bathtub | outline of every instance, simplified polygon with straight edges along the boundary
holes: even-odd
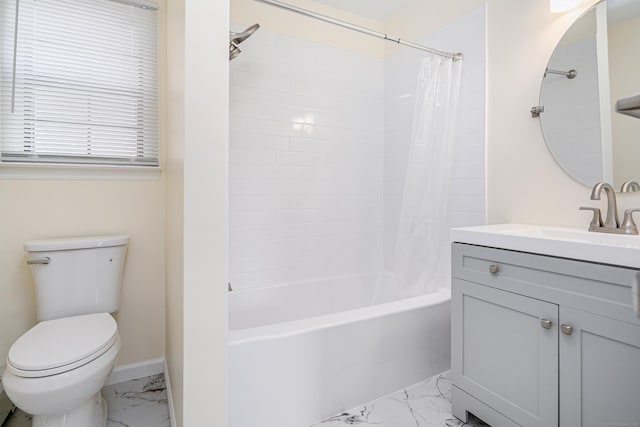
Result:
[[[256,289],[237,290],[229,293],[229,375],[230,427],[304,427],[333,415],[393,392],[449,369],[450,365],[450,290],[443,289],[431,294],[380,304],[371,304],[375,297],[376,276],[370,275]]]

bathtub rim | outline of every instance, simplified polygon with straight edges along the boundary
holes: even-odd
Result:
[[[393,315],[397,313],[415,310],[425,307],[449,302],[451,298],[451,289],[442,287],[431,293],[395,301],[363,307],[351,310],[312,317],[243,329],[228,330],[228,346],[231,347],[251,342],[290,337],[310,332],[334,327],[353,322],[355,320],[365,320]]]

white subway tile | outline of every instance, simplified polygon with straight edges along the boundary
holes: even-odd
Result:
[[[269,151],[246,149],[231,148],[229,151],[229,163],[232,164],[272,164],[276,163],[276,153],[273,151]]]
[[[276,284],[276,274],[272,271],[256,271],[252,272],[243,273],[235,272],[230,272],[230,283],[233,290],[245,289],[250,288],[272,286]]]
[[[407,50],[384,60],[261,29],[261,38],[248,40],[241,56],[231,63],[230,101],[230,248],[231,252],[230,277],[237,282],[234,287],[262,286],[306,280],[335,275],[380,271],[383,267],[383,255],[392,256],[411,136],[415,82],[421,54]],[[462,91],[466,97],[461,103],[460,119],[456,134],[456,163],[451,204],[452,218],[463,224],[484,219],[484,55],[466,54]],[[459,28],[453,24],[433,36],[435,40],[483,49],[483,42],[459,36]],[[462,19],[467,26],[483,32],[484,26],[471,18]]]
[[[275,162],[280,165],[303,166],[301,167],[312,166],[317,165],[318,155],[310,153],[300,152],[291,152],[280,152],[276,154],[275,158]]]
[[[289,137],[285,136],[263,135],[265,134],[243,132],[242,128],[235,130],[232,122],[230,136],[230,146],[233,148],[257,149],[283,151],[289,150]]]

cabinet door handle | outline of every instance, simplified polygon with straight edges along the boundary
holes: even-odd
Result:
[[[45,265],[50,263],[50,258],[48,257],[42,257],[44,258],[40,258],[30,259],[26,261],[27,265],[34,265],[41,264]]]
[[[545,329],[550,329],[552,326],[552,321],[547,319],[541,319],[541,326]]]
[[[563,324],[561,326],[561,332],[566,335],[571,335],[573,331],[573,327],[571,325]]]
[[[489,268],[489,271],[491,274],[495,274],[499,272],[499,268],[498,265],[492,264],[491,264]]]

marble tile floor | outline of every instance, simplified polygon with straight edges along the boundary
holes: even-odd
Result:
[[[451,415],[451,386],[450,373],[446,372],[412,386],[372,402],[326,419],[309,427],[343,427],[347,426],[406,427],[487,427],[479,419],[466,424]],[[109,413],[107,427],[170,427],[170,423],[164,379],[164,375],[156,375],[105,387],[102,392],[109,406]],[[31,417],[19,410],[1,427],[31,427]]]
[[[160,374],[144,378],[128,381],[103,388],[102,393],[108,405],[108,416],[107,427],[171,427],[170,422],[164,376]],[[18,409],[1,427],[32,427],[31,417]]]
[[[471,420],[466,424],[454,417],[451,413],[451,385],[450,372],[448,371],[415,385],[364,405],[326,419],[308,427],[337,427],[352,426],[401,427],[480,427],[488,425],[477,419]]]

